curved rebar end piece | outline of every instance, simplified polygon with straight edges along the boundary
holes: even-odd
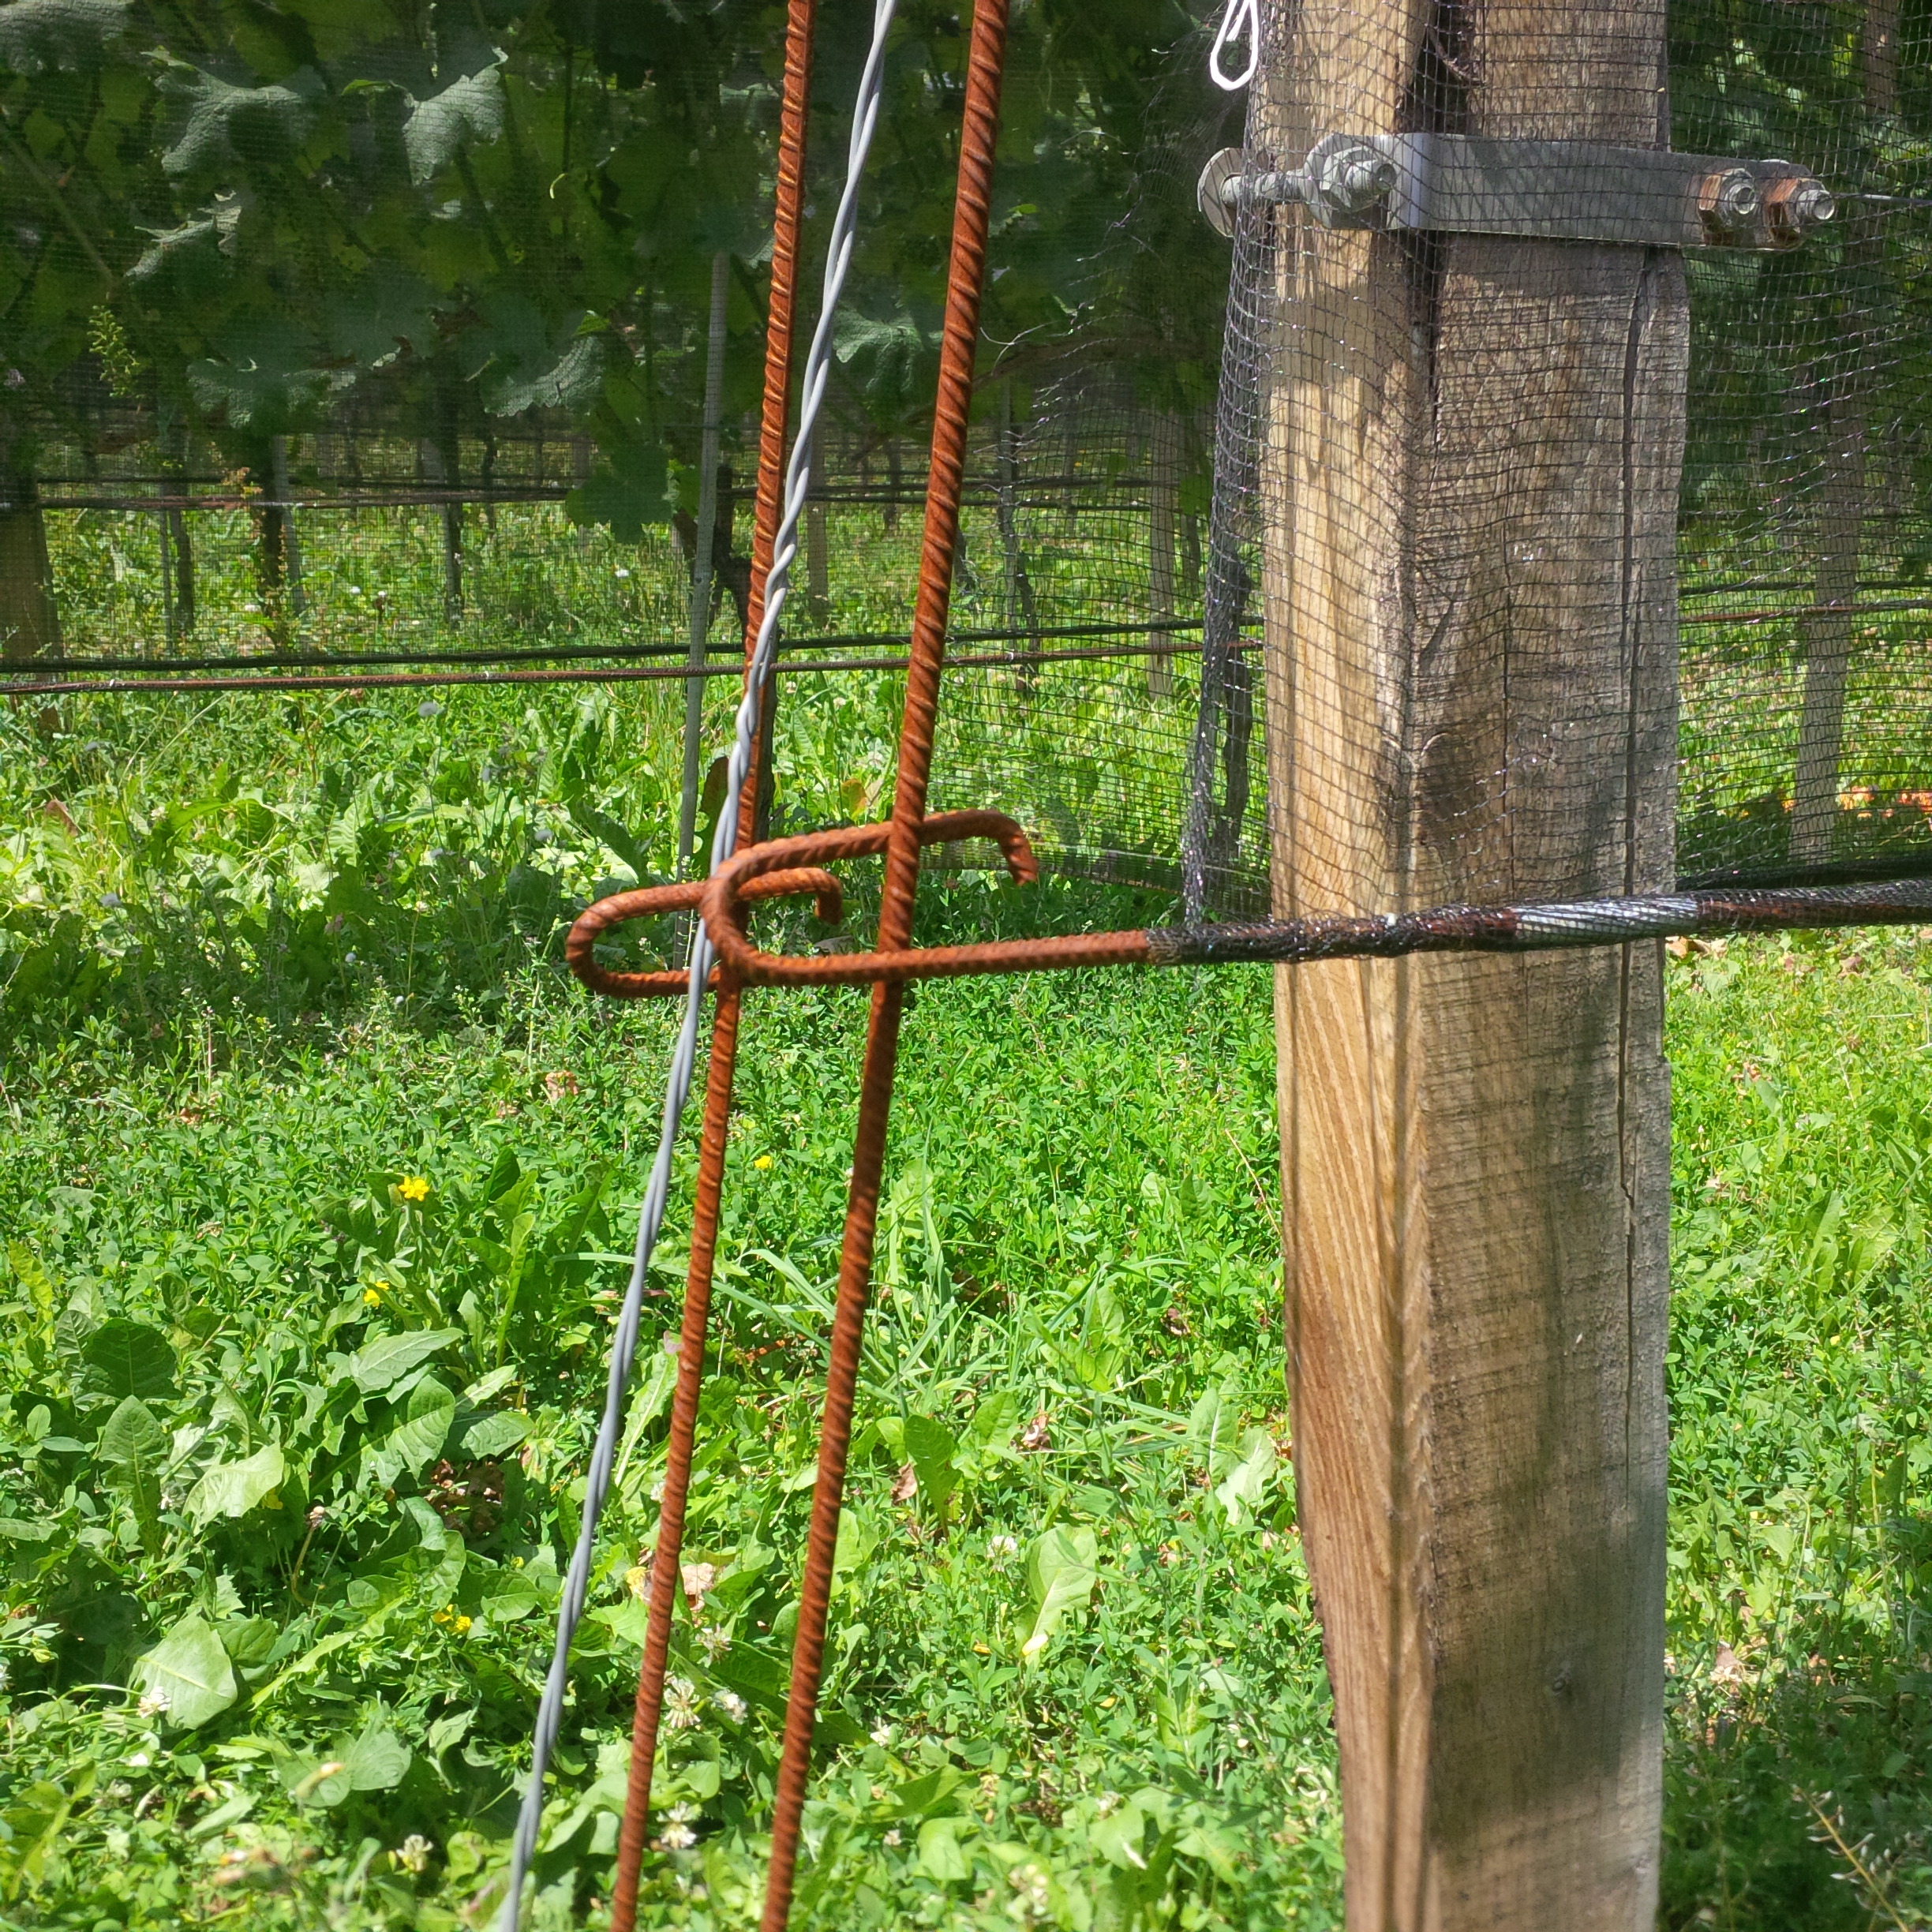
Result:
[[[839,955],[808,960],[764,953],[751,946],[744,934],[743,904],[792,868],[798,875],[832,861],[877,855],[886,850],[893,827],[889,822],[879,822],[764,842],[747,848],[724,863],[704,885],[699,912],[723,964],[746,983],[852,984],[929,975],[900,970],[879,970],[887,955],[874,953]],[[1023,828],[1004,814],[975,810],[933,814],[917,826],[920,846],[984,839],[997,845],[1014,883],[1036,883],[1039,864]],[[915,956],[908,952],[889,956],[898,964]],[[972,949],[934,949],[936,956]]]
[[[565,942],[565,960],[573,975],[590,991],[616,998],[678,997],[688,989],[688,975],[681,968],[638,972],[609,971],[597,964],[592,950],[597,938],[618,925],[636,919],[698,907],[702,900],[707,882],[699,880],[634,889],[609,896],[590,905],[573,923]],[[823,923],[837,924],[843,916],[843,891],[838,879],[819,867],[801,867],[765,873],[744,887],[739,896],[746,901],[813,894],[818,917]],[[707,983],[715,990],[718,978],[715,968]]]

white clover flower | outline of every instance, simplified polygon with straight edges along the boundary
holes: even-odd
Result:
[[[998,1534],[990,1538],[987,1545],[987,1554],[989,1560],[996,1564],[1003,1564],[1017,1555],[1018,1547],[1017,1539],[1011,1535]]]
[[[431,1840],[419,1833],[410,1833],[396,1849],[394,1855],[398,1865],[414,1875],[420,1875],[426,1870],[433,1848]]]
[[[717,1705],[732,1722],[740,1724],[744,1722],[748,1714],[748,1707],[744,1699],[736,1693],[724,1690],[717,1694],[714,1700]]]
[[[698,1642],[705,1655],[707,1662],[713,1662],[730,1649],[731,1639],[727,1631],[716,1626],[705,1626],[698,1631]]]
[[[1116,1792],[1106,1791],[1101,1793],[1096,1801],[1096,1810],[1098,1815],[1103,1818],[1108,1816],[1118,1809],[1122,1802],[1121,1795]]]
[[[882,1842],[888,1847],[897,1848],[902,1843],[902,1833],[898,1827],[895,1826],[885,1832]]]
[[[872,1743],[882,1749],[888,1747],[892,1743],[893,1736],[893,1727],[882,1721],[871,1730],[870,1735]]]
[[[679,1851],[689,1849],[696,1844],[696,1835],[689,1826],[683,1824],[672,1824],[666,1826],[660,1834],[659,1844],[665,1851]]]
[[[666,1720],[672,1730],[695,1728],[699,1722],[698,1698],[695,1687],[688,1679],[673,1676],[667,1679],[665,1694]]]
[[[143,1694],[137,1705],[137,1715],[144,1720],[165,1714],[168,1711],[170,1702],[167,1693],[161,1689],[154,1689]]]

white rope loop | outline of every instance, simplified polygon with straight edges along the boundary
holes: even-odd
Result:
[[[1249,85],[1259,64],[1260,34],[1258,0],[1230,0],[1210,52],[1208,65],[1211,78],[1222,90],[1235,93]],[[1222,66],[1223,54],[1244,37],[1247,43],[1246,63],[1237,75],[1230,75]]]
[[[509,1881],[499,1919],[499,1932],[519,1932],[525,1886],[541,1827],[544,1782],[567,1696],[569,1651],[587,1598],[599,1519],[608,1492],[641,1325],[642,1299],[652,1253],[665,1215],[677,1133],[692,1084],[704,994],[716,953],[701,920],[694,922],[686,1006],[668,1072],[659,1143],[640,1211],[631,1275],[613,1336],[604,1413],[588,1468],[580,1530],[560,1599],[555,1643],[534,1728],[532,1765],[514,1837]],[[741,796],[758,735],[764,691],[775,658],[779,626],[810,484],[813,432],[829,378],[836,315],[854,249],[860,182],[881,108],[886,44],[897,0],[875,0],[873,38],[860,82],[849,144],[846,178],[828,251],[820,317],[807,356],[799,419],[786,479],[783,511],[767,580],[765,610],[735,724],[725,796],[711,851],[714,871],[736,848]]]

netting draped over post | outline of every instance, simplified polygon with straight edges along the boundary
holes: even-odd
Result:
[[[1646,567],[1674,575],[1679,610],[1680,710],[1654,727],[1671,738],[1680,770],[1671,869],[1686,882],[1805,881],[1923,870],[1932,860],[1932,719],[1920,667],[1930,620],[1923,348],[1932,328],[1923,264],[1932,247],[1932,183],[1910,130],[1925,119],[1926,50],[1898,8],[1779,8],[1739,36],[1719,9],[1672,8],[1666,72],[1644,86],[1657,146],[1754,165],[1773,156],[1827,192],[1829,217],[1799,220],[1774,192],[1750,222],[1726,233],[1711,219],[1684,253],[1690,325],[1687,417],[1672,549]],[[1189,838],[1191,908],[1211,913],[1212,808],[1238,787],[1218,770],[1220,747],[1243,742],[1254,725],[1234,642],[1261,549],[1255,462],[1295,357],[1312,352],[1322,296],[1281,253],[1290,245],[1280,203],[1251,200],[1233,217],[1233,278],[1220,401],[1215,523],[1230,533],[1210,603]],[[1530,794],[1616,755],[1617,722],[1556,713],[1534,742],[1503,742],[1492,717],[1430,721],[1428,743],[1383,751],[1429,764],[1431,811],[1456,818],[1449,872],[1416,886],[1411,904],[1504,897]],[[1447,9],[1429,32],[1436,79],[1391,113],[1394,127],[1475,133],[1456,99],[1488,84],[1510,36],[1563,36],[1566,72],[1583,62],[1608,94],[1619,60],[1530,13],[1491,30],[1485,10]],[[1506,585],[1474,587],[1418,676],[1440,678],[1466,670],[1492,608],[1542,578],[1553,597],[1572,593],[1563,528],[1524,526],[1507,560]],[[1429,541],[1446,568],[1473,515],[1509,516],[1554,456],[1538,436],[1547,401],[1533,370],[1489,436],[1490,511],[1458,506],[1455,529]],[[1254,174],[1299,163],[1302,134],[1269,122],[1260,101],[1242,164]],[[1530,343],[1548,328],[1530,290],[1496,296],[1496,343]],[[1528,114],[1518,140],[1581,143],[1587,121],[1548,110]],[[1540,154],[1541,191],[1562,202],[1563,154]],[[1406,245],[1418,256],[1477,245],[1420,230]],[[1297,900],[1311,909],[1335,902],[1297,861]],[[1357,7],[1334,14],[1335,46],[1369,13]],[[1599,384],[1608,410],[1621,376],[1607,366]]]

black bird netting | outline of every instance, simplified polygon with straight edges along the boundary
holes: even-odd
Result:
[[[1236,259],[1221,404],[1217,622],[1211,591],[1204,740],[1252,796],[1256,756],[1267,759],[1280,911],[1609,895],[1701,881],[1812,879],[1923,863],[1927,852],[1923,380],[1927,215],[1924,22],[1897,9],[1675,8],[1664,74],[1650,9],[1608,27],[1518,10],[1444,9],[1410,32],[1375,31],[1360,8],[1316,7],[1264,22],[1275,45],[1227,179]],[[1260,830],[1204,756],[1190,859],[1197,904],[1254,889]],[[1353,141],[1399,178],[1354,208],[1288,203],[1264,184]],[[1236,642],[1251,608],[1266,632],[1266,703]],[[1662,168],[1662,148],[1709,162]]]
[[[1192,915],[1377,911],[1915,868],[1932,852],[1932,738],[1922,662],[1932,597],[1927,376],[1932,95],[1923,9],[1702,3],[1672,7],[1667,74],[1645,9],[1619,40],[1531,12],[1441,4],[1370,47],[1360,8],[1267,14],[1248,118],[1207,77],[1208,27],[1156,8],[1114,30],[1136,53],[1102,85],[1065,22],[1022,16],[1002,168],[933,803],[1011,812],[1054,863],[1184,891]],[[463,22],[290,6],[278,39],[189,17],[0,7],[0,247],[1,625],[14,691],[489,677],[633,680],[680,710],[697,556],[708,553],[705,743],[721,744],[741,650],[773,87],[749,19],[635,31],[500,3]],[[960,43],[935,17],[901,37],[888,100],[899,148],[878,167],[781,664],[779,825],[879,811],[915,577],[939,291],[930,235],[952,124],[921,105],[956,83]],[[829,176],[856,51],[824,52],[814,165]],[[722,391],[705,396],[706,275],[730,257]],[[1552,867],[1538,855],[1583,797],[1604,823]],[[707,410],[718,423],[713,529],[698,532]],[[833,774],[787,803],[787,747]],[[1196,200],[1202,163],[1239,137],[1213,181],[1210,223]],[[1345,99],[1320,51],[1347,40],[1354,72]]]

